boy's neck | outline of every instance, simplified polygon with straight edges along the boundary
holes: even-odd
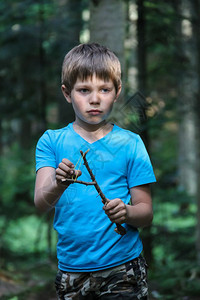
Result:
[[[112,130],[113,126],[113,125],[107,122],[105,122],[101,124],[87,126],[84,126],[75,121],[73,124],[73,127],[76,132],[83,138],[87,141],[87,142],[92,143],[102,138],[106,135]]]

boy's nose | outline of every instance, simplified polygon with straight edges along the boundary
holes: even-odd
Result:
[[[100,102],[100,97],[98,93],[95,92],[91,94],[90,100],[90,104],[99,104]]]

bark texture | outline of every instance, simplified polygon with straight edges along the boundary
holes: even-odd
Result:
[[[124,4],[122,0],[108,0],[110,1],[104,0],[94,1],[90,0],[90,41],[99,43],[109,48],[117,55],[120,60],[122,67],[122,71],[124,68],[124,48],[125,26],[125,13]]]
[[[196,107],[198,94],[198,73],[197,62],[198,58],[197,51],[197,41],[194,32],[194,21],[196,13],[194,3],[193,1],[185,0],[181,0],[179,6],[179,12],[181,17],[180,30],[180,54],[181,72],[179,78],[179,99],[178,103],[179,119],[179,185],[181,189],[185,190],[188,194],[192,196],[196,195],[197,189],[197,138],[198,119]]]

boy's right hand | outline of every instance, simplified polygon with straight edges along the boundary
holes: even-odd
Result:
[[[58,168],[56,170],[56,179],[58,183],[62,183],[63,180],[68,178],[69,179],[80,177],[79,176],[83,173],[79,170],[75,170],[74,168],[74,164],[70,161],[69,160],[64,158],[60,164],[59,162]]]

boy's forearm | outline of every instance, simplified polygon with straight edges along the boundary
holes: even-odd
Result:
[[[136,205],[126,205],[127,215],[126,220],[125,222],[130,225],[137,228],[142,227],[146,227],[150,225],[153,219],[153,212],[151,206],[145,203],[139,203]]]
[[[41,211],[45,212],[51,210],[55,205],[67,187],[66,185],[58,184],[55,179],[53,182],[52,180],[49,184],[39,188],[35,190],[35,194],[34,201],[36,207]]]
[[[62,183],[62,179],[71,178],[73,174],[78,177],[81,175],[81,171],[77,170],[74,170],[74,165],[67,159],[63,159],[61,163],[59,164],[57,169],[50,167],[43,167],[38,170],[36,176],[35,191],[35,195],[34,199],[35,205],[39,210],[43,211],[47,211],[54,207],[57,202],[65,190],[71,183]]]

